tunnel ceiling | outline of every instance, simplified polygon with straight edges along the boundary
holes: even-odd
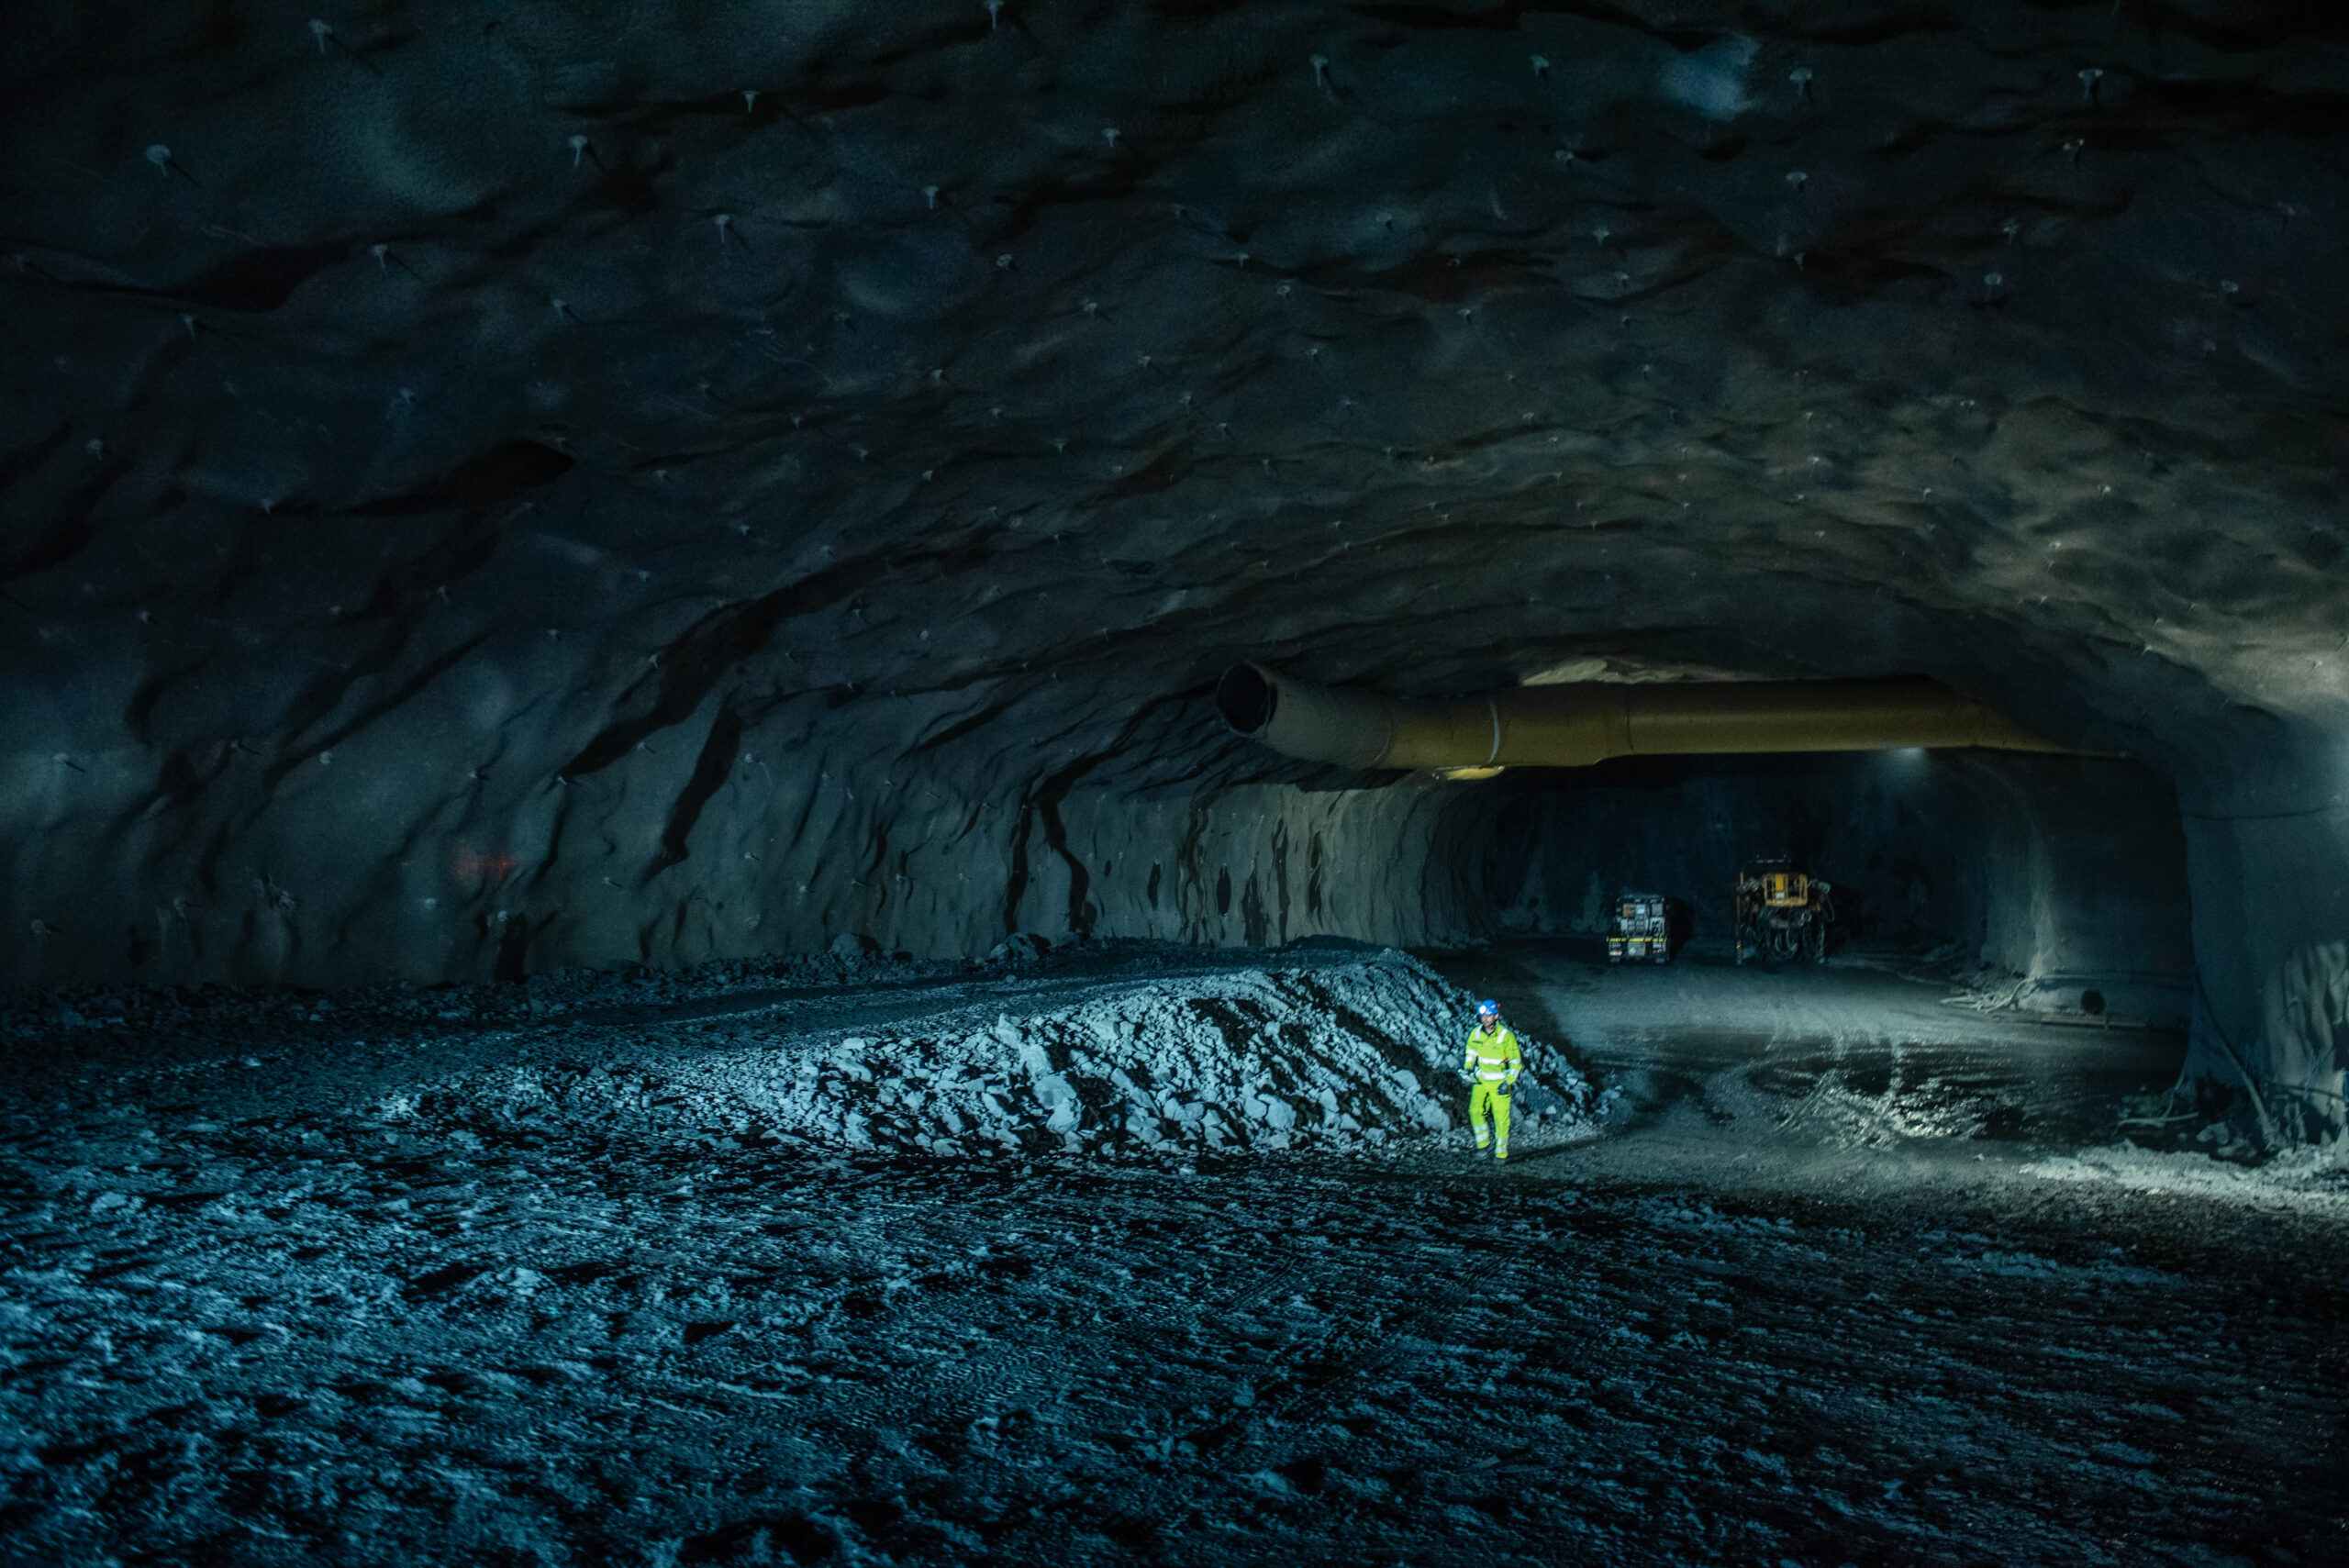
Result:
[[[1937,673],[2053,735],[2128,747],[2190,773],[2223,711],[2337,726],[2343,665],[2343,161],[2349,22],[2333,5],[1909,3],[1252,6],[306,4],[38,6],[13,31],[5,105],[6,637],[20,716],[74,759],[128,743],[158,759],[154,799],[181,804],[241,760],[272,782],[402,709],[459,689],[479,720],[448,743],[472,784],[520,791],[607,768],[690,719],[748,730],[786,710],[852,728],[885,702],[885,745],[1007,775],[1103,764],[1163,781],[1278,768],[1219,731],[1204,691],[1233,656],[1410,692],[1470,689],[1594,657],[1774,674]]]

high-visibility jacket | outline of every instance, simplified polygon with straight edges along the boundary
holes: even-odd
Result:
[[[1488,1032],[1480,1026],[1472,1029],[1466,1042],[1464,1070],[1474,1073],[1480,1082],[1514,1084],[1523,1068],[1523,1059],[1518,1040],[1512,1029],[1506,1027]]]

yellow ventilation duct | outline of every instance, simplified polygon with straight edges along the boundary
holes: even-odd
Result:
[[[1932,680],[1616,684],[1589,683],[1518,687],[1485,696],[1427,702],[1403,701],[1357,688],[1328,688],[1297,682],[1252,663],[1229,670],[1218,687],[1218,706],[1230,727],[1292,758],[1367,768],[1431,769],[1463,777],[1484,777],[1507,766],[1581,766],[1627,755],[1844,751],[1902,748],[1981,748],[2043,752],[2064,752],[1982,704]]]

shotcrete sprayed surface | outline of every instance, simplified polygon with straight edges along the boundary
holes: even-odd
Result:
[[[1649,1031],[1649,1078],[1634,1070],[1645,984],[1537,945],[1440,962],[1509,980],[1542,1090],[1505,1172],[1469,1151],[1447,1069],[1470,995],[1403,955],[1354,949],[1212,954],[1132,943],[974,966],[850,959],[319,999],[92,993],[11,1019],[0,1231],[0,1562],[2343,1562],[2343,1180],[2312,1169],[2288,1177],[2064,1136],[2110,1131],[2129,1048],[2105,1034],[2086,1073],[2024,1070],[2016,1042],[2079,1033],[1946,1010],[1947,1039],[1920,1040],[1898,1007],[1873,1041],[1851,1019],[1937,992],[1865,971],[1773,977],[1786,1001],[1688,1118],[1668,1029]],[[1712,1008],[1756,976],[1669,971]],[[1866,1061],[1892,1049],[1904,1065],[1877,1083]],[[1575,1065],[1606,1059],[1603,1094]]]

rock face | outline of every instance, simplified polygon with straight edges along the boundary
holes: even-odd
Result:
[[[1408,693],[1477,690],[1579,657],[1676,662],[1765,675],[1936,674],[2056,739],[2136,755],[2176,786],[2191,876],[2198,1073],[2246,1084],[2278,1133],[2339,1125],[2349,906],[2340,195],[2349,46],[2334,7],[2266,3],[1695,5],[1268,6],[363,4],[320,15],[161,0],[125,17],[46,6],[11,32],[0,155],[6,228],[0,795],[10,982],[491,977],[557,963],[819,950],[844,931],[924,951],[978,951],[1025,927],[1247,941],[1324,932],[1415,941],[1473,934],[1496,917],[1475,866],[1494,819],[1470,795],[1288,768],[1220,734],[1203,694],[1236,656]]]

